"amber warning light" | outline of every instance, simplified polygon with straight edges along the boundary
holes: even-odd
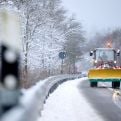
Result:
[[[105,45],[109,48],[112,48],[112,44],[113,43],[109,42]]]

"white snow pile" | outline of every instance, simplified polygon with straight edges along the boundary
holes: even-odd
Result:
[[[38,119],[38,115],[42,113],[41,112],[43,109],[44,102],[46,98],[46,95],[47,97],[49,92],[50,94],[50,89],[52,89],[53,85],[57,83],[62,80],[66,79],[70,79],[75,78],[78,76],[76,75],[57,75],[59,76],[55,76],[49,77],[46,79],[42,81],[41,79],[40,82],[36,83],[37,84],[32,87],[26,90],[22,90],[23,95],[22,96],[20,99],[20,101],[18,105],[7,113],[3,115],[2,119],[0,119],[0,121],[10,121],[8,120],[13,121],[36,121]]]
[[[56,91],[55,92],[51,94],[46,103],[43,110],[42,115],[39,119],[38,117],[38,121],[89,121],[103,121],[102,117],[97,113],[95,109],[93,109],[89,103],[79,89],[77,88],[78,84],[82,82],[82,81],[88,79],[86,78],[81,78],[83,79],[79,79],[67,82],[58,87]]]

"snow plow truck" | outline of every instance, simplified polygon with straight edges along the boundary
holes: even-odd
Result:
[[[90,52],[90,56],[93,56],[93,68],[89,70],[88,74],[88,78],[90,82],[90,87],[97,87],[99,81],[100,82],[111,82],[112,84],[112,88],[120,88],[121,74],[121,69],[118,65],[117,67],[118,63],[117,65],[118,56],[120,56],[120,50],[116,50],[112,48],[96,48],[96,49]]]

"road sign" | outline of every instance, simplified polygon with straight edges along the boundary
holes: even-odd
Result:
[[[62,51],[64,52],[60,52],[59,54],[59,58],[63,59],[66,58],[66,52]]]

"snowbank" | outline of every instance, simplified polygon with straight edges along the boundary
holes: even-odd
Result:
[[[81,92],[81,91],[82,90],[77,88],[78,84],[82,82],[82,81],[87,79],[88,78],[84,78],[80,79],[77,79],[72,81],[66,82],[62,85],[52,94],[51,94],[46,103],[44,107],[44,109],[42,113],[42,117],[39,118],[38,121],[89,121],[103,121],[102,117],[94,110],[86,99]]]

